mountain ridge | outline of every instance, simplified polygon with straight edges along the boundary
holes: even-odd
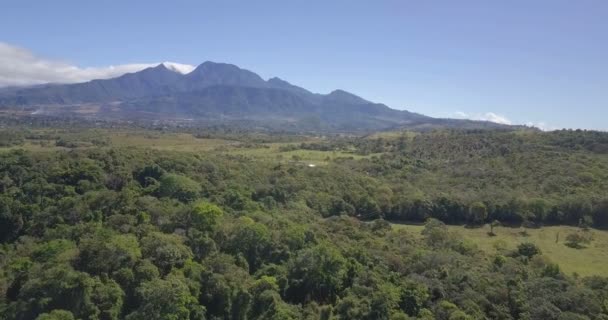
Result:
[[[230,119],[238,120],[283,121],[306,124],[313,123],[315,128],[365,130],[384,130],[402,127],[407,128],[459,127],[472,128],[509,128],[496,123],[433,118],[404,110],[393,109],[381,103],[375,103],[339,88],[327,94],[315,93],[276,77],[265,80],[256,73],[232,64],[207,61],[185,74],[162,63],[136,72],[124,74],[116,78],[95,80],[73,84],[52,84],[34,87],[0,91],[0,108],[29,108],[44,109],[44,113],[58,113],[85,114],[89,117],[107,117],[125,119],[136,118],[144,113],[147,117],[162,119],[181,118],[213,120]],[[81,111],[86,106],[87,112]]]

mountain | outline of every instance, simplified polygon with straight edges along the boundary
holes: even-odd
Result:
[[[105,80],[94,80],[83,83],[63,85],[53,84],[28,88],[15,89],[7,95],[0,95],[0,106],[25,105],[71,104],[99,102],[122,101],[142,97],[170,93],[170,85],[175,83],[181,79],[180,73],[168,69],[165,65],[161,64],[155,67],[148,68],[138,72],[125,74],[119,77]]]
[[[136,119],[167,120],[191,119],[205,121],[254,121],[258,123],[286,123],[295,128],[302,129],[353,130],[378,130],[400,128],[424,129],[440,127],[487,128],[508,127],[496,123],[446,119],[437,119],[406,111],[392,109],[383,104],[375,103],[343,90],[336,90],[326,95],[313,93],[276,77],[266,81],[254,72],[227,63],[204,62],[189,73],[182,74],[172,66],[160,65],[115,78],[75,84],[54,84],[25,88],[12,88],[8,90],[0,90],[0,109],[36,110],[36,114],[67,114],[128,120]]]
[[[253,87],[265,88],[270,86],[258,75],[248,70],[245,70],[231,64],[208,62],[203,63],[191,72],[185,75],[178,84],[179,88],[187,91],[200,89],[211,86],[220,85],[226,86]]]

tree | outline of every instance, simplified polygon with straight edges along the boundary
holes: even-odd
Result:
[[[487,208],[485,204],[481,202],[475,202],[470,206],[469,211],[469,221],[474,224],[476,225],[480,225],[481,224],[487,219],[488,215]]]
[[[364,219],[376,219],[382,217],[382,212],[379,206],[374,199],[369,196],[363,196],[358,202],[356,207],[356,211],[359,216]]]
[[[424,227],[423,231],[421,232],[425,239],[428,244],[434,248],[438,248],[443,246],[448,243],[450,238],[450,234],[448,229],[446,225],[442,222],[436,219],[430,218],[427,222]]]
[[[294,320],[299,319],[297,309],[283,301],[278,293],[272,290],[264,291],[256,297],[254,302],[252,303],[253,307],[250,312],[250,318],[253,319],[286,320]]]
[[[41,263],[56,262],[70,262],[73,258],[77,252],[75,243],[71,241],[63,239],[59,239],[55,240],[51,240],[47,242],[42,242],[35,246],[32,250],[31,257],[33,261]]]
[[[19,235],[20,232],[24,225],[23,219],[20,213],[11,211],[10,204],[11,200],[5,197],[0,197],[0,243],[14,238]]]
[[[101,279],[95,279],[95,283],[93,285],[91,295],[91,303],[95,305],[100,319],[105,320],[118,320],[120,316],[122,309],[125,294],[119,285],[115,281],[107,279],[99,280]]]
[[[546,220],[549,209],[549,203],[543,199],[530,199],[526,205],[527,209],[528,209],[532,216],[532,220],[536,222],[542,222]]]
[[[583,248],[592,241],[592,236],[590,232],[588,231],[585,231],[581,232],[575,232],[571,233],[566,236],[566,241],[565,245],[569,247],[577,249],[581,249]]]
[[[177,235],[154,232],[142,239],[141,241],[143,257],[151,260],[159,269],[163,274],[167,274],[174,267],[182,267],[186,261],[192,257],[192,253],[190,249],[183,244],[183,239]]]
[[[67,310],[73,313],[76,318],[87,318],[92,315],[99,313],[99,309],[93,304],[91,300],[94,288],[97,284],[97,280],[93,279],[85,273],[74,271],[69,265],[57,264],[47,268],[40,265],[35,267],[30,271],[29,278],[23,285],[19,292],[19,297],[24,303],[18,305],[18,310],[19,318],[33,318],[42,313],[51,311],[56,309]]]
[[[397,309],[399,300],[399,293],[396,287],[389,285],[383,285],[378,288],[378,290],[372,295],[371,299],[369,317],[370,319],[387,320],[394,319],[392,316],[393,310]]]
[[[322,303],[333,302],[342,288],[342,282],[347,270],[346,265],[346,261],[337,250],[326,244],[320,244],[314,247],[300,251],[297,255],[288,262],[288,286],[286,296],[290,301],[299,302],[304,302],[312,300]]]
[[[518,254],[525,257],[530,258],[534,256],[535,255],[541,254],[541,251],[535,244],[527,242],[525,242],[518,245]]]
[[[79,269],[98,275],[102,273],[110,273],[124,267],[131,268],[137,260],[141,258],[142,254],[136,237],[130,234],[122,235],[113,235],[106,230],[85,238],[83,238],[79,246],[80,252],[77,263]]]
[[[208,315],[211,315],[217,317],[226,317],[230,314],[231,308],[233,289],[224,275],[210,272],[203,273],[202,282],[202,292],[200,298],[201,303],[206,306]]]
[[[150,281],[159,277],[160,275],[158,268],[148,259],[143,259],[138,262],[134,268],[133,272],[133,276],[135,280],[139,283],[139,282]]]
[[[74,317],[72,313],[68,311],[64,310],[54,310],[49,313],[44,313],[39,315],[36,319],[37,320],[74,320]]]
[[[216,226],[223,215],[223,211],[217,206],[208,202],[202,201],[197,201],[188,212],[189,224],[188,222],[189,227],[194,227],[201,231],[205,231],[209,232],[215,229]]]
[[[270,255],[270,251],[272,243],[271,234],[270,230],[263,224],[254,221],[248,217],[240,217],[237,221],[228,231],[226,240],[223,245],[228,252],[235,255],[242,254],[245,258],[249,267],[250,272],[255,272]]]
[[[498,227],[502,224],[497,220],[493,220],[490,224],[491,231],[490,232],[490,236],[495,236],[496,234],[494,232],[494,228],[497,227]]]
[[[189,202],[195,200],[200,195],[202,188],[200,184],[185,176],[174,174],[164,174],[160,179],[160,186],[158,190],[159,197],[171,197],[184,202]]]
[[[560,275],[561,271],[559,265],[554,263],[550,263],[546,265],[542,273],[543,276],[547,277],[551,277],[556,278]]]
[[[279,289],[276,278],[269,276],[263,276],[254,282],[249,290],[252,296],[252,300],[250,313],[252,317],[259,317],[265,314],[269,308],[272,308],[272,305],[276,303],[276,300],[281,300],[278,297],[278,291]]]
[[[188,287],[183,280],[176,276],[170,276],[165,279],[155,279],[144,283],[136,289],[139,302],[139,307],[125,318],[129,320],[149,320],[153,319],[184,320],[205,319],[205,308],[199,305],[196,298],[191,295]]]
[[[410,316],[418,316],[423,307],[426,302],[430,297],[428,290],[425,286],[412,283],[410,283],[402,287],[401,291],[399,304],[400,308],[406,312]]]
[[[349,294],[339,300],[335,307],[334,311],[336,318],[340,320],[359,319],[368,319],[369,317],[371,306],[371,302],[368,297],[360,297],[353,294],[349,292]]]
[[[572,312],[567,311],[562,313],[561,313],[557,319],[558,320],[588,320],[589,318],[590,317]]]
[[[156,165],[151,165],[143,168],[135,173],[134,174],[135,179],[143,186],[146,187],[153,183],[153,181],[160,180],[164,173],[165,173],[163,169]]]
[[[595,206],[594,205],[593,214],[593,221],[594,225],[600,228],[608,228],[608,199],[605,199],[601,201]]]
[[[446,300],[442,300],[439,304],[436,311],[435,315],[437,319],[456,320],[472,320],[473,318],[469,316],[461,310],[454,304]]]

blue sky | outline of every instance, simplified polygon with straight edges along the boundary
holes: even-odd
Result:
[[[83,67],[91,67],[164,61],[197,64],[207,60],[233,63],[256,72],[265,78],[277,76],[316,92],[327,93],[339,87],[373,101],[434,116],[479,118],[500,117],[513,123],[541,123],[548,128],[583,128],[608,130],[608,0],[451,1],[95,1],[3,1],[0,13],[0,42],[28,50],[37,56]]]

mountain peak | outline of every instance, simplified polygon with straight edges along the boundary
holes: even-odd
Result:
[[[191,72],[195,69],[195,67],[191,65],[167,61],[160,64],[159,67],[162,66],[168,70],[185,75]]]
[[[146,71],[146,70],[150,71],[155,70],[153,71],[158,71],[162,72],[167,71],[172,71],[163,63],[160,64],[156,66],[150,67],[142,70],[142,71]]]
[[[162,82],[165,84],[167,84],[175,81],[183,75],[170,67],[165,63],[161,63],[156,66],[150,67],[137,72],[132,73],[128,73],[114,79],[100,80],[95,81],[102,81],[111,82],[115,79],[118,80],[137,79],[145,81],[149,81]]]
[[[269,79],[268,80],[267,82],[279,85],[291,85],[290,83],[278,77],[273,77]]]
[[[267,82],[271,87],[276,88],[298,92],[302,94],[312,94],[311,92],[303,88],[294,85],[284,80],[277,77],[272,77],[274,78],[270,78]]]
[[[201,73],[220,70],[223,71],[236,71],[243,70],[236,65],[225,63],[209,61],[205,61],[196,67],[192,72],[195,73]]]
[[[191,72],[186,75],[190,87],[199,87],[199,88],[216,85],[227,85],[249,87],[268,87],[267,83],[258,75],[248,70],[239,68],[237,65],[207,61],[198,66]]]
[[[370,103],[370,102],[358,96],[343,90],[339,89],[337,89],[325,96],[326,100],[333,102],[337,102],[351,104],[366,104]]]

